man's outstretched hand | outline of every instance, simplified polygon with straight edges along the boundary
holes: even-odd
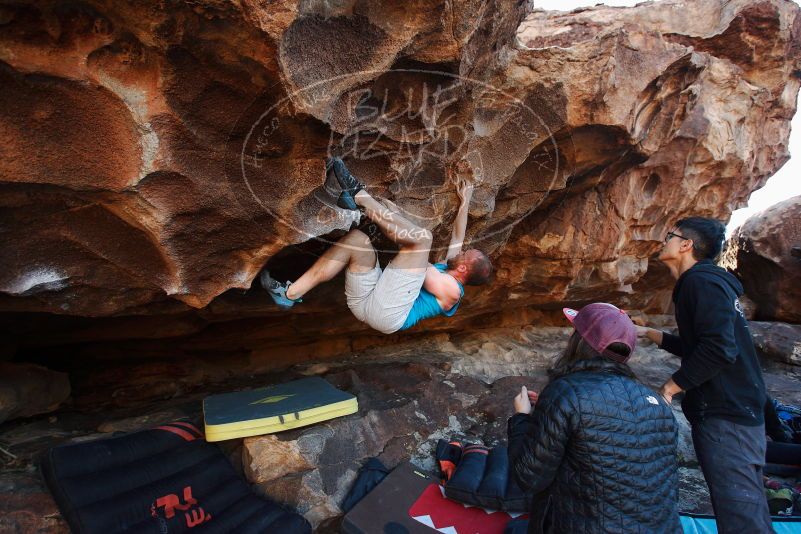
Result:
[[[528,391],[526,387],[522,385],[521,392],[514,398],[514,405],[515,413],[522,413],[529,414],[532,409],[532,405],[536,404],[538,397],[538,393],[533,391]]]
[[[469,210],[469,206],[473,191],[473,185],[465,176],[457,176],[455,179],[456,192],[460,199],[460,203],[454,223],[449,246],[446,253],[445,261],[459,255],[462,251],[467,225]]]
[[[663,332],[659,330],[643,326],[635,325],[636,330],[638,337],[646,338],[656,345],[661,346],[663,339]]]
[[[462,204],[469,203],[471,199],[474,189],[474,185],[464,177],[458,177],[456,181],[456,191],[462,203]]]

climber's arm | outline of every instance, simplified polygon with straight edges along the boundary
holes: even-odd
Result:
[[[426,273],[423,285],[423,288],[434,296],[443,310],[449,310],[461,299],[461,290],[457,282],[452,276],[442,273],[436,268],[429,264]]]
[[[460,179],[457,183],[457,192],[461,202],[454,223],[451,239],[446,256],[445,261],[461,253],[464,241],[466,231],[468,216],[469,206],[473,191],[473,184],[464,179]]]

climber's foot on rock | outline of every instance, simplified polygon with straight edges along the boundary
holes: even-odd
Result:
[[[334,160],[330,157],[326,166],[326,178],[322,187],[315,190],[314,195],[320,202],[332,208],[338,208],[350,210],[358,210],[359,208],[354,199],[355,191],[353,194],[348,188],[343,186],[336,173],[335,168],[340,166],[330,163]],[[342,164],[341,167],[345,164],[338,160]]]
[[[283,284],[272,278],[267,270],[264,270],[260,275],[260,282],[262,286],[268,293],[279,308],[283,310],[288,310],[297,302],[302,302],[302,299],[292,300],[287,297],[286,292],[290,284],[290,282],[283,283]]]
[[[364,189],[364,185],[354,176],[350,172],[341,158],[335,157],[329,157],[326,161],[326,169],[327,173],[333,173],[337,180],[342,190],[347,191],[354,198],[359,191]]]

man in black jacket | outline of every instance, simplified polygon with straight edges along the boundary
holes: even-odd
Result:
[[[766,444],[763,410],[766,400],[766,392],[761,370],[745,317],[738,299],[743,293],[742,285],[734,276],[713,263],[721,251],[726,229],[719,221],[697,217],[680,220],[665,238],[665,244],[659,258],[677,279],[673,294],[679,336],[648,328],[638,328],[639,333],[681,358],[681,366],[662,387],[660,392],[669,403],[675,394],[685,392],[682,408],[691,425],[694,447],[709,488],[719,532],[772,532],[768,506],[763,491],[762,468],[764,464]]]

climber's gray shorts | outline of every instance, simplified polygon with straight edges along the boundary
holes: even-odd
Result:
[[[389,334],[397,331],[402,327],[422,287],[425,277],[425,269],[413,270],[392,268],[392,262],[382,271],[377,260],[376,265],[370,272],[358,273],[346,271],[345,292],[348,306],[356,318],[382,333]]]

